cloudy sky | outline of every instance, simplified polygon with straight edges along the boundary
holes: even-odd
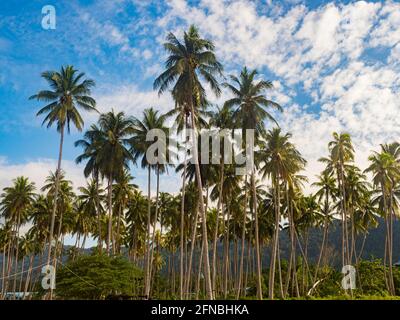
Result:
[[[97,85],[93,93],[100,111],[122,110],[131,115],[140,115],[143,109],[153,106],[164,112],[172,108],[173,104],[168,94],[159,97],[152,89],[152,82],[162,69],[165,55],[161,45],[170,30],[179,35],[192,23],[198,26],[202,35],[214,41],[218,57],[224,65],[226,74],[237,74],[244,65],[257,69],[261,77],[272,80],[276,88],[267,93],[284,107],[284,113],[276,115],[283,130],[291,132],[295,143],[308,161],[307,175],[312,179],[322,168],[316,159],[327,154],[327,145],[333,131],[351,133],[357,153],[356,162],[365,169],[368,155],[381,144],[399,138],[400,82],[400,4],[392,1],[379,2],[319,1],[259,1],[240,0],[234,1],[208,0],[192,1],[176,0],[52,1],[7,0],[0,3],[0,188],[11,183],[12,178],[21,175],[29,176],[40,187],[49,171],[54,170],[59,138],[54,128],[46,129],[35,115],[41,105],[33,101],[28,101],[28,97],[47,85],[40,77],[41,71],[59,69],[60,65],[71,64],[95,80]],[[73,131],[66,139],[63,166],[75,186],[83,184],[82,169],[73,163],[80,150],[73,147],[74,141],[81,137],[81,133]],[[43,5],[54,5],[56,12],[56,30],[44,30],[41,25]],[[163,177],[162,191],[175,191],[179,188],[177,176]],[[146,186],[146,174],[134,166],[133,173],[142,189]],[[213,102],[221,104],[229,95],[224,92],[220,99],[210,96]],[[84,113],[87,127],[95,118]]]

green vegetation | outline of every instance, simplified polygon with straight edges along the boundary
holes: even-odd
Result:
[[[103,299],[110,298],[221,299],[319,299],[396,298],[400,293],[400,272],[394,265],[394,220],[399,214],[400,180],[400,144],[396,142],[382,144],[378,152],[372,152],[367,168],[358,168],[355,163],[355,150],[349,133],[333,133],[331,141],[327,141],[327,155],[319,160],[325,167],[309,190],[305,188],[308,181],[304,174],[307,163],[293,142],[291,134],[282,131],[276,124],[277,115],[284,107],[269,99],[272,82],[264,79],[255,71],[244,67],[238,76],[223,77],[223,68],[217,58],[214,45],[191,26],[180,40],[170,33],[164,46],[168,55],[163,73],[153,82],[159,94],[171,94],[175,104],[165,115],[154,108],[145,109],[141,117],[134,117],[112,110],[99,115],[98,121],[90,126],[75,144],[80,153],[75,162],[84,164],[83,174],[88,180],[86,186],[73,186],[62,169],[63,136],[73,126],[82,131],[84,122],[80,111],[96,111],[96,101],[90,96],[94,82],[70,66],[62,67],[60,72],[46,71],[42,75],[50,87],[31,97],[46,104],[38,113],[49,128],[55,125],[60,137],[57,169],[47,177],[40,191],[28,178],[18,177],[0,194],[0,213],[4,222],[0,229],[1,273],[1,298],[23,291],[23,298],[30,298],[29,291],[47,299]],[[235,152],[243,153],[249,146],[245,129],[254,129],[255,148],[250,170],[241,175],[237,174],[238,165],[225,163],[223,151],[217,164],[206,164],[200,156],[201,144],[198,133],[206,128],[223,139],[232,139],[224,134],[225,129],[243,130],[243,145],[237,144]],[[175,121],[177,132],[186,131],[191,134],[175,151],[169,138],[157,141],[167,146],[168,151],[184,153],[180,164],[173,168],[160,161],[152,163],[145,153],[151,144],[145,137],[152,128],[167,132],[169,118]],[[377,227],[380,221],[383,225],[382,261],[362,259],[370,230]],[[41,277],[39,268],[49,263],[57,269],[57,289],[44,292],[40,290]],[[163,176],[173,169],[182,177],[182,188],[178,194],[160,192]],[[356,290],[343,290],[341,267],[352,264],[357,270]],[[137,166],[147,171],[148,188],[143,193],[133,182]],[[221,107],[213,106],[209,101],[207,87],[218,97],[224,89],[229,98]],[[97,240],[96,254],[88,255],[85,249],[88,237]],[[77,242],[66,253],[64,243],[66,235],[72,235]],[[338,226],[341,236],[332,244],[330,235]],[[152,185],[154,177],[156,193],[152,195]],[[168,158],[167,154],[158,154],[159,159]],[[323,237],[314,237],[316,229]]]
[[[105,255],[84,255],[59,268],[56,279],[57,286],[56,293],[60,298],[73,299],[94,299],[117,298],[118,296],[136,298],[140,295],[143,287],[143,276],[141,271],[125,259],[121,257],[112,258]]]

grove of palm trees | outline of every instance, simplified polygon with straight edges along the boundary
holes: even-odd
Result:
[[[333,131],[319,160],[324,166],[323,172],[315,172],[316,182],[309,182],[305,174],[307,161],[293,141],[291,133],[283,131],[278,120],[286,106],[271,99],[273,82],[264,78],[254,69],[243,66],[239,75],[225,72],[213,42],[205,38],[193,24],[179,36],[169,33],[162,47],[166,55],[161,74],[155,77],[153,86],[160,96],[168,95],[175,101],[167,113],[151,104],[136,118],[109,105],[109,112],[101,113],[91,92],[97,83],[72,65],[62,65],[58,71],[44,71],[41,75],[48,85],[30,97],[37,105],[36,113],[49,135],[56,135],[59,140],[57,167],[49,173],[41,188],[25,176],[16,176],[12,183],[0,192],[0,298],[14,300],[111,299],[117,297],[128,299],[179,299],[184,300],[213,299],[368,299],[372,298],[395,299],[400,295],[400,270],[396,264],[399,257],[397,218],[400,214],[400,143],[396,141],[376,141],[376,151],[371,151],[366,168],[359,168],[355,161],[355,148],[350,133]],[[250,131],[255,135],[251,170],[238,174],[239,164],[226,162],[222,142],[233,137],[225,134],[226,130],[241,132],[243,143],[235,146],[235,154],[243,154],[248,147],[245,137]],[[71,130],[79,130],[81,137],[75,143],[76,163],[82,166],[87,185],[73,185],[63,165],[64,140]],[[164,161],[152,162],[147,153],[153,142],[145,137],[154,129],[164,132],[168,138],[158,142],[166,146],[167,154],[158,153],[159,159],[178,155],[179,163]],[[200,133],[207,130],[222,139],[218,163],[205,163]],[[180,177],[180,192],[160,192],[164,177],[174,174]],[[48,265],[55,269],[55,287],[42,288],[42,268]],[[369,237],[379,229],[379,236],[373,244],[382,248],[379,257],[370,252]],[[134,180],[140,170],[147,174],[147,188],[141,190]],[[342,272],[344,266],[355,267],[354,283]],[[211,96],[228,97],[221,105],[211,104]],[[74,245],[65,245],[66,237],[74,238]]]

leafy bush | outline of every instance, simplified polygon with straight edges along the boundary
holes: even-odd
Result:
[[[143,283],[142,271],[135,267],[127,260],[121,257],[109,257],[105,255],[99,255],[84,255],[79,257],[75,260],[63,266],[57,271],[56,282],[56,292],[57,298],[80,299],[104,299],[110,296],[128,296],[133,297],[141,294]]]

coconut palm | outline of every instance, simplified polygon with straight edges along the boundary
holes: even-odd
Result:
[[[205,90],[202,84],[201,79],[208,83],[216,95],[220,95],[220,89],[215,76],[222,74],[222,65],[218,62],[214,53],[214,46],[211,41],[201,38],[196,26],[190,26],[189,30],[183,34],[183,41],[178,40],[174,34],[170,33],[167,37],[167,42],[163,45],[169,56],[165,64],[166,70],[154,81],[154,88],[158,89],[160,94],[164,92],[172,85],[172,89],[171,93],[177,105],[184,106],[190,113],[191,118],[192,138],[193,146],[197,145],[196,129],[199,128],[195,118],[196,114],[196,108],[204,104],[204,100],[206,96]],[[196,161],[196,174],[200,203],[200,213],[202,221],[204,252],[208,252],[207,221],[203,198],[203,188],[198,161]],[[213,299],[213,295],[211,283],[209,259],[207,254],[204,254],[204,267],[207,292],[208,298]],[[194,152],[194,158],[198,160],[197,148],[193,148]],[[181,280],[181,296],[183,296],[183,280]]]
[[[381,153],[375,152],[369,157],[370,165],[365,171],[373,174],[373,183],[375,187],[380,189],[382,202],[381,209],[386,222],[386,243],[385,248],[387,248],[387,253],[389,261],[388,288],[390,294],[394,295],[395,291],[392,266],[393,244],[392,224],[393,214],[393,197],[394,189],[400,178],[400,165],[396,158],[395,153],[390,152],[391,147],[387,146],[381,146]]]
[[[104,211],[103,205],[102,204],[106,199],[104,192],[104,189],[100,188],[99,187],[98,179],[94,178],[87,182],[87,185],[84,187],[79,187],[78,189],[80,193],[77,198],[81,201],[82,209],[83,213],[84,211],[85,216],[91,217],[93,219],[97,219],[97,227],[98,231],[99,239],[101,239],[101,227],[100,223],[101,219],[101,216]],[[102,246],[101,240],[99,244],[100,251]]]
[[[319,267],[324,253],[328,245],[329,226],[332,221],[333,217],[332,206],[336,199],[337,190],[336,185],[336,180],[333,174],[323,171],[318,177],[318,181],[311,185],[318,188],[315,194],[317,200],[321,203],[322,209],[322,213],[324,217],[323,222],[323,236],[315,272],[314,283],[318,275]]]
[[[1,215],[5,220],[5,221],[11,225],[11,236],[9,239],[9,249],[11,246],[15,248],[15,260],[13,290],[15,293],[16,289],[16,285],[18,266],[19,248],[20,230],[21,226],[28,220],[29,212],[34,202],[35,192],[35,184],[25,177],[21,176],[13,180],[13,186],[4,188],[3,192],[0,196],[0,209]],[[8,258],[9,259],[8,266],[7,275],[9,275],[13,265],[10,254]],[[7,292],[8,282],[8,278],[3,288],[5,292]]]
[[[260,137],[265,131],[264,126],[264,120],[270,120],[276,123],[274,117],[268,112],[267,108],[272,108],[280,111],[281,107],[279,104],[266,98],[265,91],[273,88],[272,82],[263,80],[256,81],[257,70],[249,71],[246,67],[241,71],[239,79],[235,75],[230,75],[231,83],[224,83],[224,85],[234,97],[225,102],[226,107],[234,109],[233,117],[237,119],[237,123],[240,124],[245,136],[247,129],[254,130],[256,142]],[[258,299],[262,299],[260,250],[259,245],[257,208],[255,200],[257,196],[253,196],[255,217],[255,229],[257,269],[257,295]],[[253,158],[251,180],[253,182],[252,191],[255,194],[255,173],[254,160]],[[246,145],[246,150],[250,147]]]
[[[275,231],[272,246],[271,262],[269,282],[269,298],[273,299],[274,295],[274,285],[276,261],[278,253],[279,241],[279,225],[281,218],[281,183],[285,184],[292,189],[294,188],[293,184],[295,176],[299,171],[303,170],[306,163],[305,159],[301,157],[300,153],[290,141],[291,134],[282,134],[280,128],[276,128],[269,131],[265,134],[265,138],[266,142],[261,145],[261,149],[259,155],[263,161],[260,170],[261,176],[270,178],[274,190],[275,200],[274,198],[275,208]],[[292,250],[294,245],[294,229],[291,230]],[[289,213],[289,222],[294,227],[294,218]],[[283,288],[281,288],[281,293],[283,296]]]
[[[121,234],[120,236],[121,230],[121,225],[124,220],[125,214],[125,210],[127,206],[129,199],[133,196],[133,192],[138,186],[131,182],[134,178],[129,171],[125,169],[122,175],[117,178],[116,182],[113,186],[114,198],[114,211],[116,211],[117,217],[117,225],[116,236],[115,234],[116,240],[115,251],[120,255],[121,238],[120,240]]]
[[[107,178],[107,205],[109,214],[108,221],[108,227],[106,245],[107,252],[110,256],[111,250],[111,242],[113,231],[113,212],[112,187],[114,180],[123,175],[124,169],[129,169],[130,162],[135,162],[130,150],[130,145],[129,140],[133,132],[133,119],[129,118],[122,112],[117,113],[114,111],[99,115],[98,125],[90,129],[96,132],[96,148],[98,148],[98,153],[96,157],[96,161],[101,176]]]
[[[95,84],[93,80],[89,79],[83,80],[86,74],[80,73],[72,66],[61,67],[60,72],[54,71],[44,71],[41,76],[48,82],[51,90],[42,90],[29,98],[49,103],[38,111],[37,116],[46,115],[42,123],[47,125],[48,128],[55,124],[60,135],[60,139],[58,159],[56,174],[56,184],[54,196],[54,201],[49,236],[49,245],[47,261],[50,265],[51,253],[51,243],[53,239],[54,227],[59,185],[59,177],[61,170],[62,153],[65,130],[70,133],[71,124],[81,132],[84,125],[83,119],[79,112],[80,108],[89,112],[96,111],[96,102],[91,96],[91,89]],[[52,289],[50,295],[50,300],[52,297]]]
[[[83,147],[83,153],[76,158],[75,162],[78,164],[82,163],[83,161],[87,161],[84,170],[84,174],[87,179],[91,175],[95,184],[95,190],[90,190],[95,192],[94,194],[95,206],[97,217],[98,239],[98,247],[100,252],[102,252],[101,222],[101,215],[103,211],[101,204],[100,194],[102,194],[104,190],[100,189],[100,169],[98,161],[98,158],[100,151],[99,141],[102,134],[101,130],[96,125],[92,125],[89,130],[85,132],[83,139],[78,140],[74,143],[75,147]]]
[[[167,139],[168,131],[165,124],[166,115],[159,115],[159,112],[152,108],[143,110],[143,119],[134,118],[134,126],[133,135],[130,141],[133,158],[137,161],[141,156],[141,167],[148,169],[148,206],[147,245],[145,269],[145,296],[149,297],[151,285],[151,257],[153,251],[150,246],[151,216],[151,172],[152,168],[156,170],[157,177],[156,214],[153,230],[153,236],[155,232],[155,224],[157,219],[158,209],[159,183],[159,178],[160,172],[166,171],[166,164],[168,160],[168,153],[167,155],[169,140]],[[149,149],[154,142],[147,139],[148,134],[154,130],[160,130],[163,134],[157,136],[157,142],[160,147],[154,154],[155,159],[148,158],[148,153]]]

